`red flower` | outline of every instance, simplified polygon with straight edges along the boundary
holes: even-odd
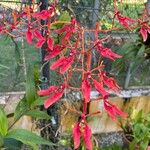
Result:
[[[114,15],[118,17],[117,18],[120,24],[128,28],[130,24],[131,25],[133,23],[137,22],[136,21],[126,16],[122,16],[120,12],[119,11]]]
[[[54,11],[54,7],[50,7],[49,10],[43,10],[40,12],[34,13],[33,16],[34,17],[39,19],[46,20],[47,18],[52,16]]]
[[[102,56],[110,59],[114,61],[116,58],[121,58],[121,56],[113,52],[111,49],[102,47],[100,43],[98,42],[96,45],[96,46],[98,50],[101,54]]]
[[[117,115],[118,116],[123,117],[127,117],[128,115],[128,114],[122,111],[116,106],[112,104],[106,99],[104,101],[104,107],[107,112],[112,119],[115,120],[116,120]]]
[[[50,95],[51,91],[53,91],[57,89],[57,87],[55,86],[50,86],[49,88],[41,90],[38,91],[38,95],[41,96],[46,96]]]
[[[80,128],[80,123],[78,123],[74,126],[73,130],[73,134],[74,144],[74,149],[77,149],[80,145],[80,139],[81,135]]]
[[[91,130],[86,122],[84,129],[84,133],[83,136],[85,147],[87,150],[92,150],[92,144],[91,140],[92,134]]]
[[[91,139],[92,135],[91,129],[89,128],[88,124],[85,119],[85,115],[80,121],[81,122],[79,122],[74,126],[73,131],[74,147],[76,150],[80,145],[80,140],[81,136],[82,136],[85,147],[87,150],[92,150],[92,143]]]
[[[35,37],[39,40],[38,41],[35,46],[37,48],[41,48],[44,43],[45,43],[46,39],[41,35],[39,31],[35,30],[37,31],[34,31],[34,33]]]
[[[64,27],[60,29],[54,31],[59,34],[65,33],[65,34],[62,40],[62,43],[64,43],[69,40],[72,35],[72,34],[76,32],[76,23],[77,23],[75,19],[72,19],[71,23],[64,25]]]
[[[47,41],[48,48],[49,50],[53,50],[54,42],[54,41],[50,36]]]
[[[58,86],[51,86],[47,89],[41,90],[38,91],[38,95],[41,96],[49,96],[47,95],[51,96],[45,101],[44,106],[46,108],[47,108],[53,104],[60,99],[63,95],[65,87],[65,86],[64,82],[60,87]]]
[[[29,27],[26,33],[26,39],[28,44],[32,44],[32,40],[33,38],[32,33],[30,29]]]
[[[90,83],[88,79],[84,79],[86,80],[83,80],[82,85],[82,91],[83,97],[85,102],[88,103],[90,101],[90,97],[91,87]]]
[[[148,32],[150,35],[150,27],[147,25],[143,24],[141,27],[140,32],[143,38],[144,43],[147,39],[148,35]]]
[[[48,48],[48,49],[46,50],[50,52],[51,53],[47,55],[44,60],[46,61],[50,59],[55,57],[56,56],[60,54],[65,47],[66,46],[58,45],[58,44],[54,46],[53,49],[54,50],[52,50]]]
[[[54,69],[60,68],[60,73],[63,74],[70,68],[74,61],[75,56],[75,52],[76,51],[72,50],[69,55],[69,56],[59,58],[57,61],[52,64],[50,68],[52,70],[56,70]]]
[[[108,98],[109,93],[104,89],[102,83],[100,83],[94,79],[92,79],[96,90],[101,94],[102,94],[102,95],[104,99]]]
[[[3,27],[4,26],[0,25],[0,33],[3,31]]]
[[[118,91],[120,88],[114,79],[115,78],[109,77],[106,76],[106,72],[102,71],[104,72],[101,72],[100,78],[101,77],[104,84],[111,89],[115,91]]]

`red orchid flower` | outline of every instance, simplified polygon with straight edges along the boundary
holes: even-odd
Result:
[[[60,86],[51,86],[47,89],[41,90],[38,91],[38,95],[41,96],[49,96],[47,95],[51,96],[44,102],[44,107],[47,108],[53,104],[60,99],[63,95],[65,88],[65,84],[64,83]]]
[[[131,24],[135,23],[136,21],[126,16],[122,16],[120,12],[118,11],[116,12],[114,18],[116,16],[120,24],[128,28]]]
[[[74,147],[75,149],[79,148],[80,144],[80,140],[82,136],[83,140],[83,141],[86,149],[88,150],[92,150],[92,140],[91,142],[92,133],[90,127],[88,126],[88,122],[87,124],[85,117],[87,116],[84,115],[78,123],[76,123],[73,129],[73,135],[74,143]]]
[[[71,23],[69,23],[63,26],[65,27],[62,28],[54,31],[59,34],[65,33],[65,34],[62,40],[62,43],[64,43],[69,40],[72,35],[72,34],[76,32],[76,26],[77,22],[76,19],[72,19]]]
[[[3,27],[4,26],[0,25],[0,33],[3,31]]]
[[[102,95],[104,99],[108,98],[109,93],[103,88],[103,84],[98,82],[97,80],[93,79],[92,79],[96,90]]]
[[[47,41],[48,48],[49,50],[53,50],[54,42],[54,41],[50,36]]]
[[[114,78],[106,76],[106,72],[104,71],[102,71],[100,75],[100,77],[104,84],[111,89],[115,91],[118,91],[120,88],[116,82]]]
[[[60,68],[60,73],[63,74],[70,68],[74,61],[75,57],[75,52],[76,54],[75,50],[72,50],[69,55],[69,56],[64,57],[64,56],[59,58],[59,59],[52,64],[50,68],[52,70],[56,70],[54,69]]]
[[[116,106],[112,104],[106,99],[104,99],[104,107],[107,112],[112,119],[115,120],[117,119],[117,116],[123,117],[127,117],[128,115],[128,114],[122,111]]]
[[[101,54],[102,56],[110,59],[114,61],[116,58],[121,58],[121,56],[113,52],[111,49],[102,47],[100,43],[98,42],[96,45],[97,49]]]
[[[90,84],[90,81],[88,79],[84,79],[82,83],[82,94],[85,102],[88,103],[90,100],[90,96],[91,88],[92,88]]]
[[[38,19],[46,20],[48,18],[52,16],[54,11],[54,7],[51,7],[47,10],[43,10],[40,12],[34,13],[33,16],[34,17]]]
[[[52,50],[48,48],[47,51],[50,52],[48,55],[47,54],[44,60],[46,61],[50,59],[55,57],[56,56],[60,54],[65,47],[66,46],[60,45],[56,44],[58,45],[53,46],[53,50]]]
[[[26,39],[28,44],[32,44],[33,36],[30,28],[29,27],[26,33]]]
[[[150,35],[150,26],[149,26],[146,24],[142,24],[140,31],[141,34],[143,38],[144,43],[147,39],[148,35],[148,32]]]
[[[37,48],[41,48],[44,43],[45,43],[46,39],[42,36],[40,32],[36,30],[35,32],[34,30],[34,34],[35,36],[38,40],[38,41],[35,46]]]

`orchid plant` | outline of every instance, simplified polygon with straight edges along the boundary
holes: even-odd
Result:
[[[117,120],[117,116],[126,117],[128,116],[127,113],[121,111],[118,107],[114,105],[108,100],[109,96],[109,89],[118,92],[120,88],[113,77],[109,77],[104,69],[105,67],[103,61],[103,57],[113,61],[122,57],[109,48],[105,47],[103,43],[110,37],[102,38],[99,37],[99,33],[107,33],[111,31],[117,30],[121,30],[126,29],[132,31],[137,28],[140,28],[140,32],[142,36],[144,41],[146,41],[150,30],[149,22],[147,14],[145,10],[142,17],[137,20],[132,19],[127,16],[123,16],[117,7],[115,0],[114,1],[114,17],[112,25],[112,29],[102,30],[99,23],[97,23],[95,28],[91,29],[84,28],[74,17],[69,21],[64,21],[60,20],[56,12],[57,8],[56,5],[56,1],[47,8],[49,9],[38,12],[37,5],[35,5],[33,0],[33,5],[24,7],[23,12],[19,13],[14,10],[12,14],[13,20],[12,22],[7,22],[5,16],[1,19],[0,28],[0,34],[7,34],[14,38],[20,36],[24,36],[28,44],[32,44],[35,43],[35,48],[40,48],[44,45],[46,45],[45,52],[46,50],[45,62],[55,58],[54,62],[50,64],[50,71],[58,71],[62,77],[62,82],[58,85],[52,85],[45,89],[41,89],[37,92],[39,96],[48,96],[44,103],[44,106],[46,109],[61,99],[67,89],[75,90],[80,92],[82,96],[82,102],[83,106],[82,111],[75,111],[80,117],[79,121],[74,125],[73,130],[74,148],[77,149],[80,145],[82,138],[86,149],[92,150],[92,132],[89,125],[88,126],[87,117],[93,115],[100,113],[100,111],[96,112],[92,114],[89,114],[87,108],[91,101],[91,97],[90,94],[92,90],[98,91],[99,95],[95,100],[99,101],[103,101],[104,107],[108,114],[113,120]],[[81,83],[77,87],[73,87],[70,83],[74,73],[77,73],[81,75]],[[100,56],[96,67],[91,68],[93,51],[97,51]],[[95,41],[86,41],[85,38],[85,33],[89,31],[93,32],[95,36]],[[114,28],[115,21],[118,21],[123,28]],[[44,25],[41,24],[41,19],[48,23]],[[61,37],[58,43],[55,39],[55,37]],[[91,43],[90,44],[90,48],[86,48],[87,42]],[[23,27],[27,27],[25,34],[22,29]],[[40,31],[43,30],[45,34],[43,36]],[[17,34],[13,33],[14,29]]]

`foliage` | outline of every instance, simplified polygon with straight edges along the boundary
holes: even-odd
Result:
[[[0,53],[3,55],[0,55],[0,83],[1,81],[0,88],[0,92],[20,91],[23,91],[25,88],[25,79],[24,70],[26,70],[26,66],[27,66],[30,64],[37,65],[35,66],[39,65],[38,52],[33,46],[29,46],[26,42],[26,41],[23,42],[24,46],[22,46],[22,42],[15,39],[15,44],[9,36],[2,35],[0,38]],[[25,63],[24,65],[23,59],[25,59]],[[18,47],[17,51],[16,48],[16,47]],[[24,52],[24,57],[23,55]]]
[[[12,140],[10,139],[14,139],[21,142],[22,143],[29,145],[35,150],[37,150],[39,144],[50,145],[50,146],[55,144],[50,143],[52,142],[46,140],[39,136],[38,136],[30,131],[29,131],[22,129],[12,129],[14,124],[23,116],[26,115],[36,119],[50,119],[50,117],[45,111],[41,111],[40,112],[39,107],[36,106],[42,105],[41,102],[42,101],[40,97],[36,94],[36,88],[35,81],[33,73],[34,73],[33,70],[34,70],[30,65],[27,75],[26,93],[22,99],[21,99],[16,108],[13,117],[14,121],[8,128],[8,118],[2,108],[0,108],[0,147],[4,147],[5,148],[10,147],[9,145]],[[41,101],[38,100],[40,99]]]
[[[2,108],[0,108],[0,121],[2,121],[4,122],[1,122],[0,131],[0,148],[7,148],[7,145],[9,148],[9,144],[12,140],[9,139],[14,139],[18,141],[20,141],[25,144],[30,145],[33,149],[37,150],[38,149],[37,144],[40,145],[38,144],[51,145],[49,146],[53,145],[55,145],[46,140],[39,136],[38,136],[30,131],[28,131],[24,129],[11,129],[12,127],[11,125],[8,129],[8,119]],[[34,116],[37,117],[38,115],[38,114]],[[22,116],[24,115],[26,114],[22,114]],[[44,118],[42,115],[42,119]],[[7,141],[10,140],[10,142]],[[39,113],[38,111],[37,113]],[[28,115],[30,115],[29,113]]]
[[[131,72],[130,70],[131,75],[135,77],[138,76],[138,77],[140,80],[140,86],[142,82],[143,83],[144,83],[143,79],[149,74],[149,68],[150,64],[149,57],[150,50],[149,45],[148,45],[144,42],[142,40],[140,36],[136,37],[135,37],[134,41],[131,41],[127,42],[122,46],[118,49],[117,48],[117,53],[121,55],[122,57],[122,59],[116,60],[116,61],[112,63],[112,72],[114,72],[119,76],[121,76],[121,74],[126,72],[127,70],[127,66],[131,66],[130,67]],[[143,69],[141,73],[137,75],[137,71],[141,66]]]
[[[134,109],[132,113],[132,111],[129,113],[131,113],[125,122],[124,124],[122,121],[122,127],[125,133],[125,135],[129,135],[126,137],[129,142],[130,142],[129,149],[134,150],[136,146],[137,147],[141,148],[139,149],[141,150],[146,150],[146,149],[150,143],[150,113],[144,114],[143,110],[141,110],[138,112],[135,110]]]
[[[114,144],[105,148],[101,148],[100,150],[127,150],[121,146],[117,145],[118,144]]]

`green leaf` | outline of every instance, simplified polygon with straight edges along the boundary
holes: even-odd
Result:
[[[39,119],[50,119],[50,117],[47,113],[47,112],[42,111],[38,110],[30,110],[32,111],[28,111],[25,115],[28,115],[34,118]]]
[[[129,150],[135,150],[136,144],[137,146],[137,142],[135,138],[130,144],[129,146]]]
[[[8,69],[10,68],[2,64],[0,64],[0,69],[2,67],[3,68]]]
[[[18,104],[15,110],[14,115],[14,119],[16,120],[20,118],[22,116],[29,110],[29,105],[27,104],[26,97],[23,97]]]
[[[34,77],[33,68],[30,66],[29,66],[27,71],[26,86],[26,98],[27,102],[29,105],[29,106],[35,101],[36,95],[36,90],[35,86]]]
[[[32,145],[39,144],[46,145],[50,145],[48,146],[55,145],[49,141],[48,141],[43,138],[39,136],[34,133],[31,132],[24,129],[14,129],[10,131],[9,131],[5,138],[12,138],[22,142],[22,143],[27,144],[31,146]]]
[[[3,146],[4,142],[3,138],[0,134],[0,148]]]
[[[21,148],[23,144],[23,143],[17,140],[10,138],[4,138],[4,146],[3,147],[7,149],[5,150],[21,150]]]
[[[62,21],[71,21],[71,18],[68,11],[62,11],[64,12],[60,15],[59,20]]]
[[[71,18],[68,12],[67,11],[63,11],[62,13],[61,11],[61,14],[58,20],[61,21],[66,21],[70,22],[71,20]],[[60,23],[62,24],[58,23],[60,24],[51,25],[51,29],[56,29],[61,28],[64,24],[65,23]]]
[[[145,45],[143,44],[138,51],[137,56],[138,58],[139,56],[142,57],[144,56],[145,49]]]
[[[142,122],[144,116],[143,111],[144,110],[140,110],[135,117],[135,121],[138,123]]]
[[[8,121],[5,113],[3,109],[0,107],[0,133],[3,137],[4,136],[7,134],[8,130]]]
[[[146,150],[147,147],[149,143],[149,139],[150,138],[146,137],[144,139],[140,144],[140,150]]]
[[[31,106],[34,107],[34,106],[38,106],[43,105],[43,104],[47,97],[38,97],[32,104]]]

